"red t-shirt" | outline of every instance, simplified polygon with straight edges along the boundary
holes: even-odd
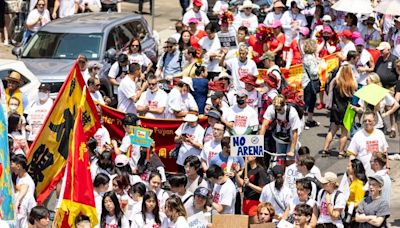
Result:
[[[258,53],[258,56],[253,56],[253,60],[257,63],[261,62],[260,61],[259,58],[263,55],[264,51],[263,47],[264,43],[261,41],[257,40],[257,39],[255,35],[251,35],[249,38],[248,43],[253,49],[254,52]]]
[[[279,45],[280,44],[284,45],[285,43],[285,37],[283,33],[280,33],[275,39],[275,37],[271,40],[267,42],[268,44],[269,50],[272,51],[276,49]]]
[[[198,43],[200,39],[207,35],[205,31],[201,30],[198,30],[196,34],[192,35],[190,41],[193,48],[195,48],[199,53],[200,49],[200,45]]]

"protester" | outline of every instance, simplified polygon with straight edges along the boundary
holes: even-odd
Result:
[[[24,44],[42,27],[51,21],[50,14],[48,9],[46,9],[46,1],[42,0],[38,0],[40,1],[37,1],[35,9],[29,12],[26,22],[26,27],[28,28],[24,35],[24,39],[23,42]]]
[[[313,215],[313,211],[312,207],[306,204],[300,204],[295,207],[295,226],[293,227],[298,228],[300,228],[313,227],[311,223],[311,216]]]
[[[117,196],[114,192],[110,191],[111,192],[106,192],[103,197],[102,204],[102,210],[100,222],[100,227],[115,227],[128,228],[130,227],[128,219],[125,216],[120,206]]]
[[[157,197],[155,193],[151,191],[149,191],[144,194],[142,204],[142,208],[140,212],[135,215],[132,223],[131,228],[152,227],[162,227],[166,222],[166,216],[164,213],[160,212],[160,210]]]
[[[336,174],[332,172],[326,172],[324,176],[321,178],[321,182],[323,185],[323,190],[322,188],[318,194],[317,206],[320,212],[317,223],[317,228],[324,227],[333,227],[335,226],[339,228],[344,228],[341,218],[341,214],[345,208],[346,200],[344,194],[338,190],[338,179]]]
[[[91,222],[89,217],[83,214],[79,214],[81,215],[76,216],[75,221],[75,227],[78,228],[90,228],[92,227]]]
[[[348,63],[344,63],[339,72],[337,76],[331,81],[329,89],[329,96],[332,103],[328,105],[331,109],[330,118],[330,129],[325,139],[324,146],[322,152],[322,156],[330,156],[329,147],[332,141],[333,137],[340,128],[341,130],[341,135],[339,141],[339,153],[338,158],[341,159],[347,156],[344,151],[348,133],[346,129],[343,124],[343,121],[347,106],[351,99],[357,87],[357,84],[353,75],[352,68]]]
[[[209,167],[206,173],[209,180],[214,184],[214,188],[212,193],[213,197],[212,207],[220,214],[234,214],[235,210],[236,192],[236,188],[234,184],[229,177],[225,174],[223,170],[220,166],[214,164]]]
[[[381,197],[387,201],[390,206],[391,192],[391,188],[392,182],[386,168],[385,168],[387,160],[386,154],[381,152],[376,152],[374,153],[373,153],[370,161],[371,167],[375,175],[381,176],[384,182],[384,184],[381,191]],[[368,189],[363,188],[366,192]]]
[[[204,63],[207,68],[208,72],[208,78],[211,79],[215,78],[221,71],[221,70],[218,64],[219,64],[219,54],[221,47],[221,43],[217,35],[216,36],[217,29],[216,25],[214,23],[210,23],[205,26],[205,31],[207,35],[202,38],[197,42],[200,46],[201,52],[201,56],[204,60]]]
[[[207,188],[208,186],[207,182],[203,177],[204,174],[202,169],[200,160],[197,156],[191,155],[185,159],[184,165],[185,169],[185,173],[187,177],[187,183],[185,187],[188,192],[193,192],[200,187],[202,187]]]
[[[192,223],[198,224],[198,222],[201,222],[203,226],[207,226],[206,227],[211,225],[212,213],[215,213],[212,211],[212,207],[210,207],[210,203],[211,195],[208,189],[204,187],[198,187],[194,192],[194,202],[193,206],[194,216],[199,215],[203,216],[206,219],[202,220],[196,220]],[[192,224],[190,217],[188,218],[190,227]]]
[[[267,202],[263,203],[260,203],[257,208],[257,215],[258,223],[261,224],[266,223],[270,223],[274,220],[275,214],[275,210],[271,203]]]
[[[356,215],[355,220],[360,223],[360,227],[386,227],[386,219],[390,216],[389,205],[386,199],[382,198],[381,195],[382,188],[384,185],[383,177],[375,175],[368,178],[369,186],[369,191],[370,195],[362,200],[358,207],[356,211]]]
[[[186,186],[188,182],[187,177],[185,174],[179,173],[171,176],[168,180],[171,187],[171,192],[176,195],[180,197],[186,211],[186,215],[189,216],[193,215],[195,213],[190,209],[192,209],[193,201],[193,193],[186,190]]]
[[[151,118],[157,118],[161,119],[165,118],[165,114],[168,100],[168,96],[166,92],[160,89],[159,89],[157,77],[151,74],[147,77],[147,81],[148,89],[142,93],[139,99],[136,103],[136,108],[138,112],[146,117]]]
[[[112,64],[107,76],[110,83],[113,87],[113,92],[116,96],[118,93],[118,88],[123,78],[128,74],[129,68],[129,60],[127,55],[125,54],[121,54],[117,57],[117,61]]]
[[[200,0],[194,0],[193,3],[193,7],[186,11],[183,16],[182,22],[187,26],[189,25],[189,20],[192,18],[197,18],[198,20],[197,28],[200,30],[204,30],[204,27],[210,23],[210,21],[208,18],[206,13],[200,9],[203,5],[202,1]],[[185,7],[184,12],[186,9]]]
[[[148,190],[151,191],[155,192],[157,196],[159,207],[162,209],[160,210],[165,212],[164,209],[165,203],[169,196],[167,191],[161,189],[161,174],[158,172],[152,172],[149,177],[149,183]]]
[[[178,83],[171,91],[168,95],[168,100],[167,118],[171,118],[176,119],[185,117],[187,114],[199,111],[198,106],[193,96],[190,92],[194,90],[193,87],[193,83],[192,79],[188,77],[183,77]]]
[[[9,106],[10,98],[13,97],[19,101],[19,103],[15,110],[18,114],[23,115],[25,109],[28,105],[28,98],[22,93],[20,89],[22,82],[21,74],[15,71],[13,71],[5,78],[7,82],[7,88],[5,89],[6,101],[8,110],[10,110],[10,104]]]
[[[37,228],[43,228],[48,227],[50,223],[49,216],[49,211],[46,207],[42,206],[36,206],[32,208],[29,214],[29,220],[28,218],[29,224],[32,226],[28,226],[26,227]]]
[[[272,168],[273,181],[263,187],[259,200],[261,203],[270,202],[272,205],[278,218],[281,219],[286,209],[289,205],[292,199],[292,195],[290,190],[284,185],[284,167],[280,165],[277,165]]]
[[[110,178],[109,176],[103,173],[98,173],[100,174],[97,174],[93,181],[94,193],[95,206],[96,208],[98,220],[100,221],[100,218],[102,210],[102,201],[104,193],[108,191],[109,188]]]
[[[354,217],[352,213],[358,206],[361,201],[364,197],[365,195],[364,186],[367,182],[367,179],[363,165],[360,160],[356,159],[354,159],[349,162],[347,169],[348,181],[350,183],[349,187],[350,191],[349,197],[347,201],[347,208],[353,208],[353,211],[350,211],[349,215],[351,218],[349,222],[346,224],[350,224],[351,226],[355,226],[358,224],[354,224]],[[349,212],[348,209],[347,212]]]
[[[254,4],[249,0],[245,0],[241,6],[239,6],[239,12],[234,19],[233,27],[234,26],[237,30],[240,26],[244,26],[248,28],[250,33],[254,33],[256,30],[258,23],[258,21],[257,16],[252,13],[253,8],[254,9],[259,9],[259,5]]]
[[[128,45],[128,48],[126,52],[130,64],[134,63],[138,63],[140,65],[141,69],[141,76],[142,78],[149,73],[152,69],[153,64],[152,62],[143,51],[142,48],[141,44],[140,39],[136,38],[132,38],[134,39],[131,39]]]
[[[187,220],[187,215],[185,209],[181,200],[178,196],[174,195],[172,195],[166,200],[165,205],[165,212],[168,218],[168,227],[175,228],[189,228],[189,226]]]

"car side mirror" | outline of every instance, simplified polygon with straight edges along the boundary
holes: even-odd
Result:
[[[16,56],[17,58],[18,59],[19,59],[22,53],[22,48],[20,47],[14,47],[12,50],[12,54]]]

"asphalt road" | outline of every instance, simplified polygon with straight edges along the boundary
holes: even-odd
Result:
[[[321,170],[321,172],[332,171],[342,175],[345,172],[348,160],[344,159],[341,160],[337,159],[338,140],[336,139],[331,143],[332,156],[327,158],[322,158],[319,154],[319,152],[323,147],[324,140],[329,126],[329,119],[326,114],[327,110],[316,111],[315,119],[322,124],[318,127],[306,130],[302,133],[301,138],[302,145],[309,147],[313,156],[315,156],[317,165]],[[180,17],[180,12],[181,12],[178,0],[166,1],[168,0],[157,0],[155,3],[155,7],[154,28],[158,33],[162,41],[166,40],[170,35],[174,33],[174,24]],[[392,183],[392,192],[391,215],[389,222],[390,227],[400,227],[400,162],[392,162],[391,177],[396,181]],[[389,152],[391,153],[400,151],[400,139],[398,135],[395,139],[391,139],[387,138],[390,147]],[[123,11],[133,12],[139,9],[135,0],[131,0],[123,3]],[[0,58],[8,58],[15,59],[11,54],[11,47],[7,47],[0,43]],[[145,17],[151,26],[152,15],[144,14]],[[144,9],[145,12],[149,11],[149,4],[145,2]]]

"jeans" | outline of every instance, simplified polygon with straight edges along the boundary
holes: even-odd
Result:
[[[186,10],[189,6],[189,2],[190,4],[189,0],[180,0],[180,4],[182,9],[182,17],[186,12]]]

